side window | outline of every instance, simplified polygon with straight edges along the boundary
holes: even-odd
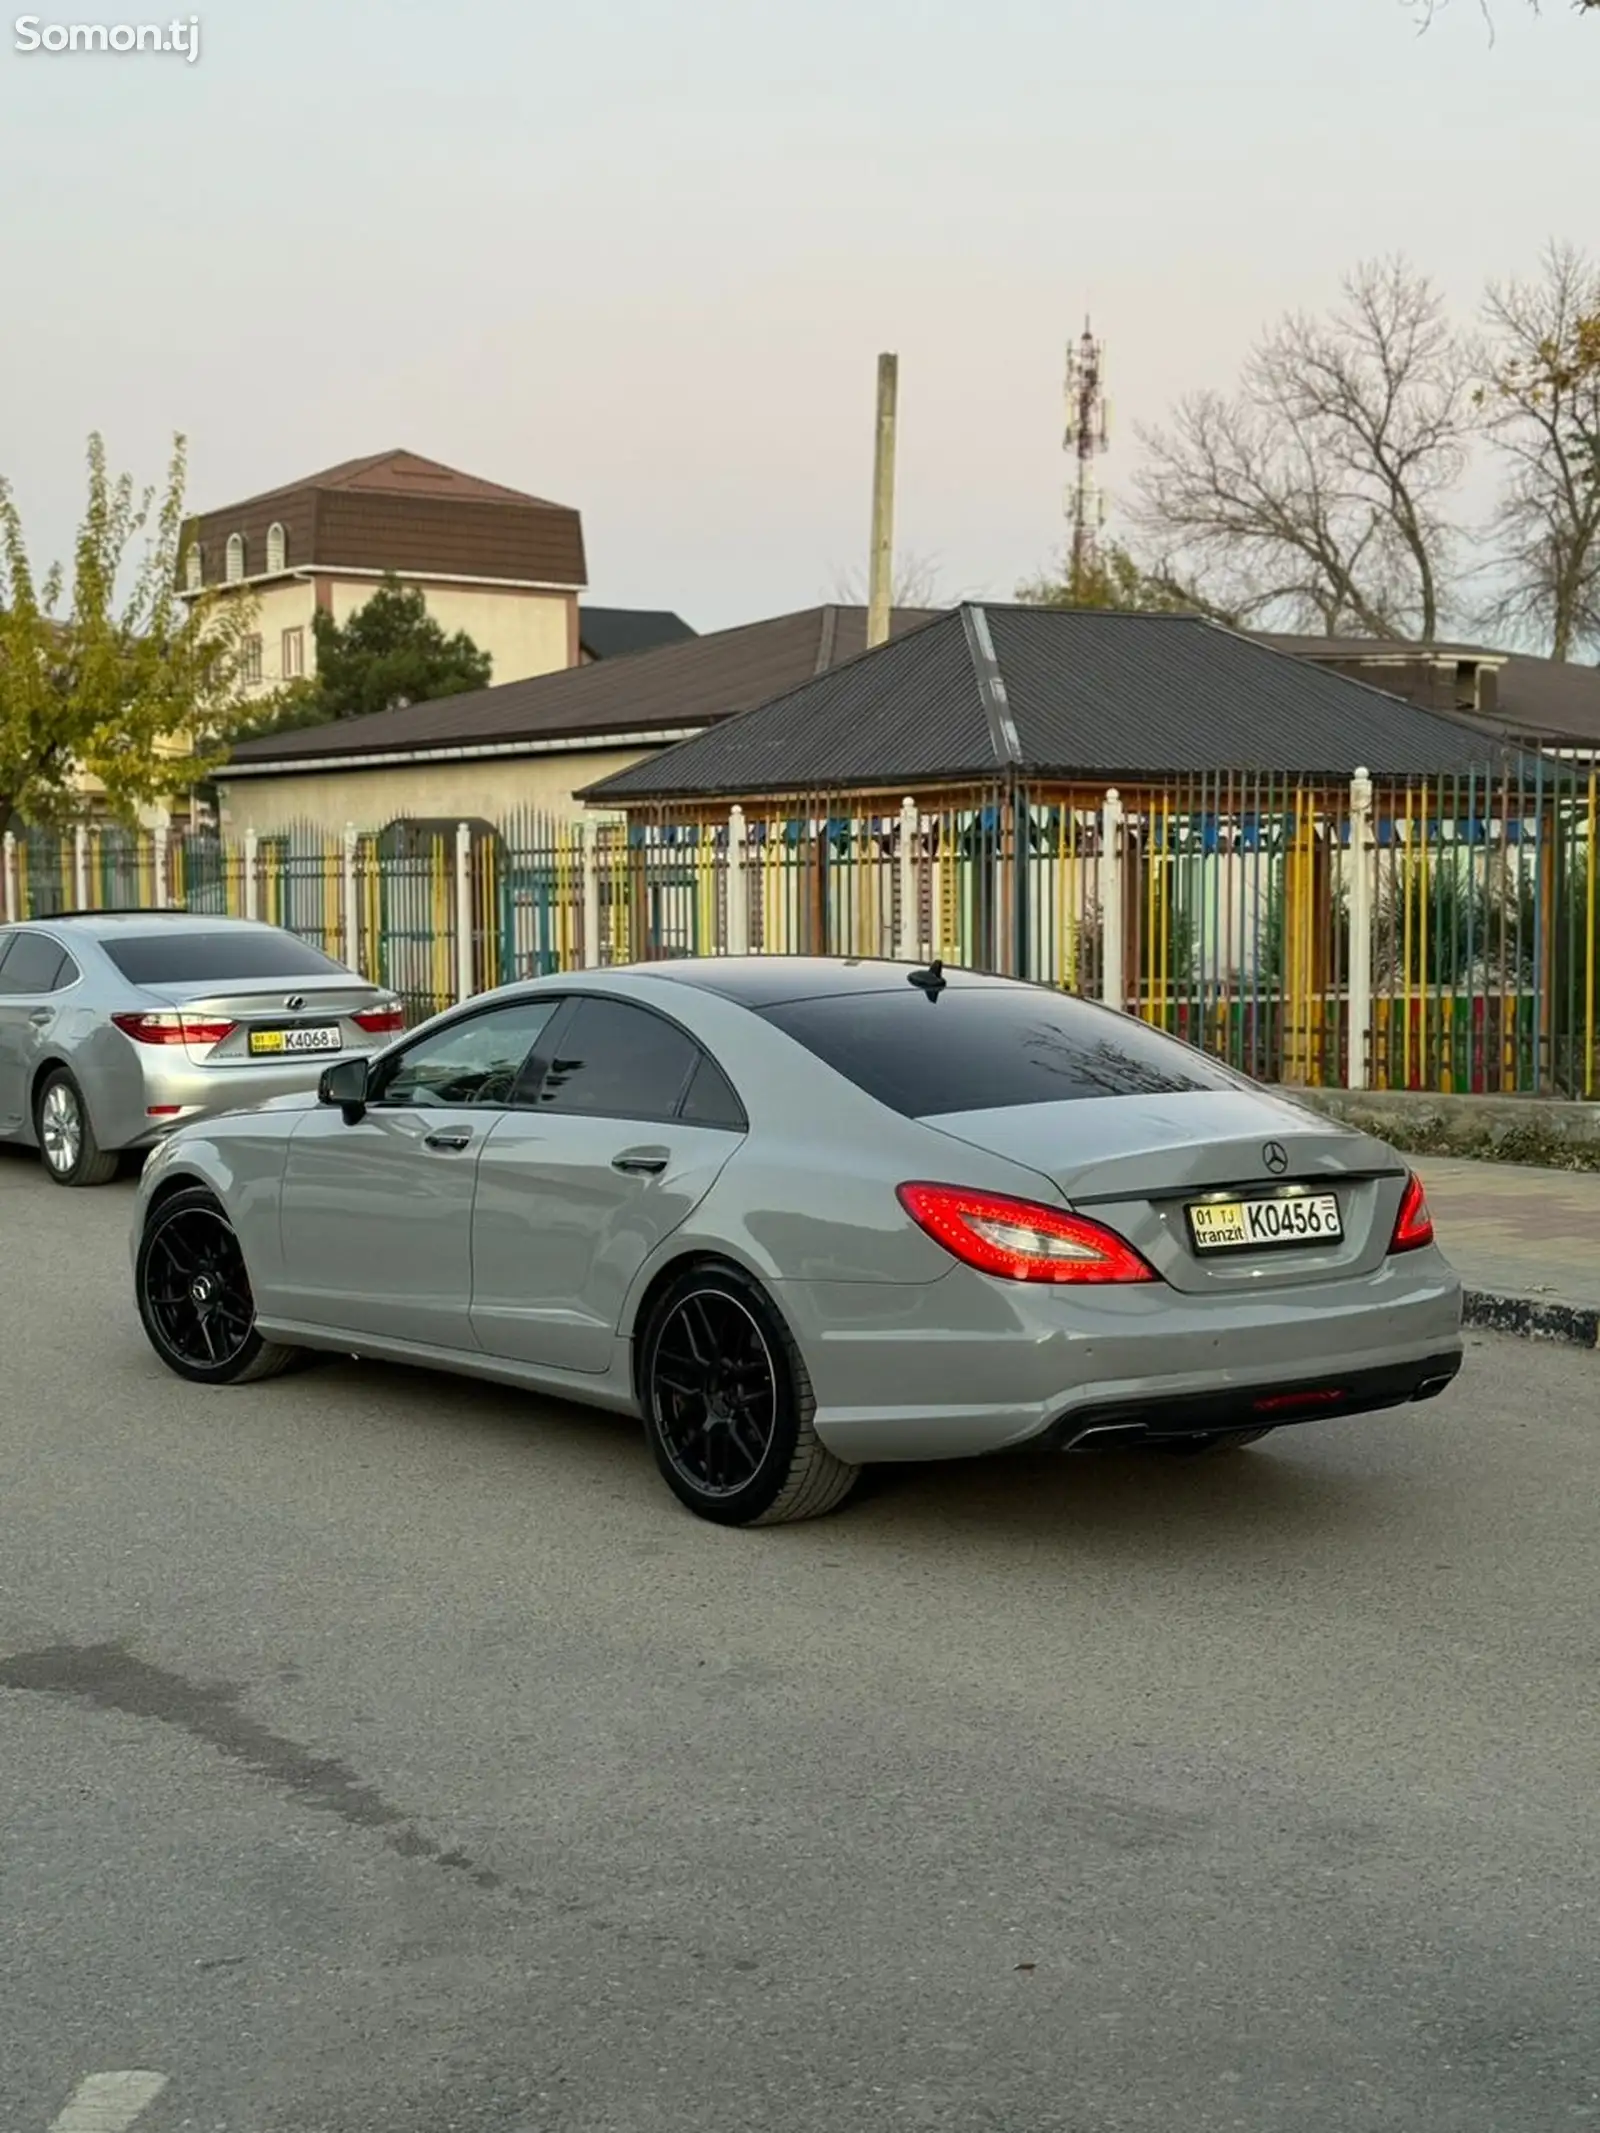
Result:
[[[702,1055],[681,1104],[679,1118],[685,1123],[742,1132],[748,1130],[748,1120],[739,1099],[721,1069],[707,1055]]]
[[[389,1068],[377,1102],[386,1107],[507,1106],[530,1051],[558,1004],[554,999],[528,1001],[476,1014],[432,1034],[404,1050]]]
[[[558,1049],[537,1098],[538,1107],[565,1113],[667,1121],[673,1118],[700,1055],[692,1039],[661,1017],[626,1003],[591,997],[579,999],[571,1019],[558,1034]]]
[[[0,969],[0,993],[12,995],[44,995],[56,990],[61,982],[70,982],[70,976],[62,978],[63,965],[68,961],[59,943],[41,934],[20,932],[12,936],[10,948]]]

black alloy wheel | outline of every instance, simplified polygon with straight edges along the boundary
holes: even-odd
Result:
[[[774,1524],[822,1515],[844,1501],[860,1472],[827,1451],[813,1428],[814,1399],[805,1366],[788,1328],[757,1285],[734,1269],[707,1265],[684,1274],[659,1300],[642,1337],[640,1387],[647,1431],[660,1472],[681,1502],[706,1519],[728,1525]]]
[[[158,1203],[147,1219],[135,1266],[137,1303],[147,1335],[161,1360],[178,1375],[197,1383],[236,1384],[275,1375],[296,1359],[296,1351],[265,1341],[257,1329],[255,1304],[239,1239],[222,1209],[207,1191],[198,1187],[183,1190]]]

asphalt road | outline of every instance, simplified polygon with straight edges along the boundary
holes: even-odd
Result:
[[[629,1427],[423,1376],[349,1364],[214,1397],[168,1378],[142,1344],[124,1265],[129,1189],[62,1194],[20,1158],[0,1161],[0,2127],[221,2133],[1125,2133],[1541,2132],[1600,2123],[1597,1644],[1600,1357],[1479,1339],[1455,1393],[1415,1412],[1289,1432],[1231,1460],[1178,1464],[1124,1456],[904,1472],[832,1521],[764,1535],[716,1532],[675,1508]]]

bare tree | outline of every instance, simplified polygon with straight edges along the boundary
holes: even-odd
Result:
[[[1418,17],[1422,28],[1427,29],[1443,8],[1449,5],[1449,0],[1401,0],[1401,4]],[[1569,0],[1573,11],[1580,13],[1600,12],[1600,0]],[[1478,0],[1479,8],[1492,33],[1494,18],[1489,0]],[[1525,0],[1534,14],[1542,12],[1541,0]]]
[[[1515,632],[1536,632],[1558,661],[1587,646],[1600,647],[1600,357],[1600,266],[1571,245],[1551,245],[1538,280],[1490,286],[1485,304],[1486,339],[1478,353],[1485,384],[1480,390],[1494,443],[1506,466],[1507,478],[1491,531],[1495,590],[1484,610],[1488,624]]]
[[[1141,433],[1147,457],[1137,484],[1137,524],[1165,572],[1183,583],[1209,585],[1216,604],[1257,622],[1274,618],[1323,632],[1435,638],[1453,586],[1454,538],[1447,505],[1462,476],[1475,415],[1468,357],[1431,282],[1400,261],[1364,265],[1346,280],[1344,305],[1324,319],[1292,313],[1269,331],[1249,355],[1237,394],[1199,393],[1180,402],[1169,428]]]
[[[891,604],[898,608],[935,608],[949,603],[942,596],[940,586],[940,565],[937,558],[910,552],[895,557],[891,586]],[[859,569],[837,570],[834,576],[834,599],[852,605],[868,605],[867,573]]]

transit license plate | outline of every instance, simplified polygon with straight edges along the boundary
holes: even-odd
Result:
[[[300,1026],[287,1029],[251,1031],[249,1039],[249,1051],[252,1056],[279,1056],[296,1054],[337,1052],[342,1049],[341,1029],[336,1025]]]
[[[1343,1234],[1339,1205],[1334,1193],[1306,1194],[1251,1200],[1217,1200],[1190,1205],[1189,1217],[1196,1250],[1200,1252],[1265,1248],[1340,1241]]]

